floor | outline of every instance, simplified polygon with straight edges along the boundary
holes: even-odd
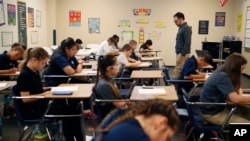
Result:
[[[16,141],[18,137],[19,133],[18,134],[18,129],[17,122],[15,118],[10,118],[12,119],[2,119],[3,126],[2,133],[2,139],[0,139],[0,141]],[[181,125],[178,132],[176,134],[171,140],[172,141],[184,141],[184,134],[185,124],[187,120],[187,118],[183,117],[181,117]],[[85,126],[86,134],[90,136],[94,135],[93,134],[93,124],[92,120],[86,119],[85,120]],[[248,77],[242,76],[242,87],[245,88],[250,88],[250,80]],[[170,68],[170,75],[172,74],[172,70]]]

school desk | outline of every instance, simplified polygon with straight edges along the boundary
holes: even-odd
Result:
[[[160,79],[163,78],[162,71],[160,70],[133,70],[131,75],[130,78],[133,79],[158,79],[158,82],[160,86]]]
[[[0,84],[0,91],[2,91],[15,85],[16,85],[16,81],[1,81]]]
[[[141,100],[145,100],[155,98],[161,98],[170,101],[178,101],[178,97],[174,86],[144,86],[146,87],[140,86],[135,86],[132,92],[132,94],[130,98],[131,101]]]

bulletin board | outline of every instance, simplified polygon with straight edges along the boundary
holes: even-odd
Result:
[[[246,16],[245,31],[245,36],[244,47],[246,48],[250,48],[250,6],[248,6],[247,9]]]

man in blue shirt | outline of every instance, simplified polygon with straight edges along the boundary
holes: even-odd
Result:
[[[192,32],[190,26],[186,23],[188,22],[184,22],[185,18],[184,14],[180,12],[178,12],[173,16],[175,24],[179,27],[178,32],[176,37],[176,41],[175,50],[177,56],[176,57],[176,65],[174,71],[175,77],[178,78],[179,78],[182,68],[185,62],[189,57],[191,46],[191,38]]]

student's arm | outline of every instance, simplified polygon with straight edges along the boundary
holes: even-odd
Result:
[[[135,67],[141,64],[141,62],[139,61],[137,61],[133,63],[127,62],[125,63],[125,67]]]
[[[184,76],[184,79],[201,79],[205,78],[206,74],[192,74],[189,76]]]
[[[113,100],[117,99],[115,96],[113,91],[111,87],[109,86],[111,85],[105,84],[101,86],[100,85],[99,91],[101,90],[102,93],[101,94],[103,99],[108,99],[110,100],[115,99]],[[112,102],[112,104],[116,107],[122,107],[126,105],[126,102]]]
[[[244,104],[248,103],[249,105],[250,101],[250,95],[248,96],[249,95],[244,95],[244,96],[239,94],[235,92],[233,92],[229,94],[228,97],[230,101],[236,104]]]
[[[132,63],[136,62],[136,60],[129,57],[128,60],[128,61]]]
[[[77,74],[78,73],[82,72],[83,64],[83,60],[78,60],[78,64],[76,70]]]
[[[27,103],[34,102],[40,100],[39,98],[24,98],[21,100],[25,103]],[[31,96],[30,92],[26,91],[28,92],[24,91],[21,91],[20,94],[22,96]],[[44,96],[50,92],[47,91],[45,92],[44,92],[40,94],[32,94],[32,96]]]
[[[17,68],[10,68],[12,69],[4,70],[0,70],[0,74],[10,74],[14,73],[19,69]]]

